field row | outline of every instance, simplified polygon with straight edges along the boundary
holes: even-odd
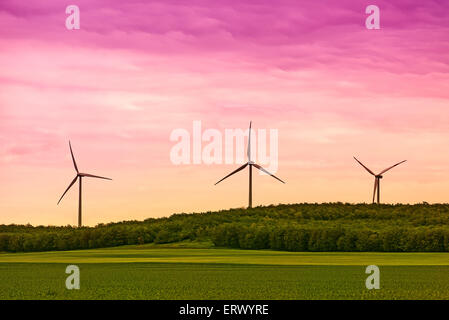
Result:
[[[439,266],[449,266],[449,253],[360,253],[348,252],[344,253],[336,252],[327,253],[315,252],[287,252],[263,250],[211,249],[194,248],[174,248],[151,245],[143,245],[141,246],[126,246],[102,249],[67,251],[56,251],[48,252],[0,254],[0,263],[66,263],[70,264],[79,263],[133,263],[137,262],[146,263],[194,263],[260,265],[344,265],[366,266],[374,264],[380,266],[399,266],[403,265],[412,266],[426,265]]]
[[[0,265],[0,299],[240,299],[398,299],[449,299],[449,266],[391,266],[381,267],[380,290],[367,290],[365,286],[365,268],[360,266],[263,266],[208,264],[181,264],[177,263],[161,264],[154,263],[80,264],[80,290],[67,290],[65,286],[66,277],[65,264],[4,263]]]

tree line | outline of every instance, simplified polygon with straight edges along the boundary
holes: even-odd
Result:
[[[173,243],[183,241],[210,241],[218,247],[249,249],[267,249],[291,251],[366,251],[389,252],[438,252],[449,251],[449,204],[430,205],[426,203],[414,205],[379,205],[332,203],[323,204],[298,204],[258,207],[250,209],[237,209],[191,214],[176,214],[166,218],[152,218],[142,221],[127,221],[80,228],[47,226],[15,225],[0,225],[0,252],[24,252],[99,248],[126,245]]]

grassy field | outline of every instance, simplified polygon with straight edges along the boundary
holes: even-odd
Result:
[[[218,249],[209,248],[209,243],[192,244],[129,246],[103,249],[55,252],[0,254],[0,299],[6,299],[449,299],[449,253],[300,253],[269,251]],[[79,265],[81,272],[81,290],[67,290],[65,286],[65,269],[68,264]],[[365,286],[365,267],[372,264],[379,266],[381,273],[381,290],[367,290]]]

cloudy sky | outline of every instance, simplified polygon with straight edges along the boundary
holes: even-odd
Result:
[[[203,129],[245,129],[251,119],[256,129],[278,129],[278,176],[287,181],[285,185],[267,176],[254,176],[254,204],[310,202],[370,202],[374,180],[352,158],[353,154],[376,172],[405,158],[409,161],[387,173],[382,182],[382,199],[386,202],[449,202],[449,163],[449,2],[433,0],[357,1],[147,1],[77,0],[72,3],[64,1],[21,1],[3,0],[0,4],[0,222],[64,225],[77,223],[77,188],[72,189],[58,207],[55,203],[74,176],[68,145],[70,139],[81,171],[112,177],[114,181],[84,180],[84,223],[90,225],[105,222],[164,216],[180,212],[195,212],[246,206],[248,172],[243,172],[216,186],[216,182],[239,164],[218,164],[174,165],[170,160],[170,151],[175,143],[169,139],[171,132],[179,128],[192,132],[193,121],[201,121]],[[66,30],[67,4],[75,4],[80,8],[81,26],[80,30]],[[367,30],[365,8],[374,3],[380,8],[380,30]]]

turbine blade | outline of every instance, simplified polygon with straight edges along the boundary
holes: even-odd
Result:
[[[84,177],[89,177],[102,179],[111,180],[113,179],[105,177],[93,175],[92,174],[80,173],[79,176]]]
[[[376,191],[378,187],[378,180],[379,179],[375,178],[374,187],[373,198],[373,202],[374,204],[375,200]]]
[[[375,176],[375,174],[361,162],[355,157],[353,158],[363,167],[371,174]]]
[[[250,120],[249,133],[248,138],[248,142],[247,153],[248,161],[251,161],[251,126],[252,122]]]
[[[75,177],[68,187],[64,192],[60,198],[57,204],[59,204],[62,199],[64,196],[76,181],[78,179],[78,175],[76,176]]]
[[[386,172],[395,167],[407,161],[408,160],[404,160],[388,168],[383,170],[383,171],[378,174],[381,175]]]
[[[72,149],[70,141],[69,142],[69,146],[71,154],[71,155],[75,169],[78,174],[79,172],[75,159]]]
[[[243,165],[226,176],[214,184],[216,185],[227,178],[236,173],[244,169],[248,164],[249,163],[247,163]]]
[[[262,171],[276,179],[281,182],[285,184],[285,182],[269,172],[262,167],[257,164],[253,164],[253,166],[254,166],[258,169]]]

